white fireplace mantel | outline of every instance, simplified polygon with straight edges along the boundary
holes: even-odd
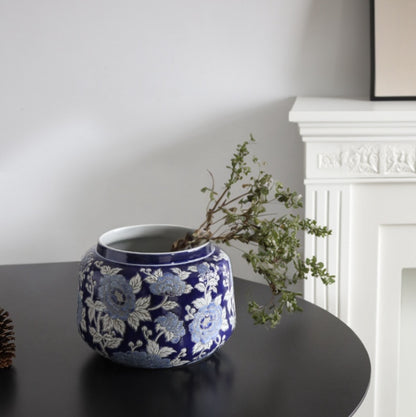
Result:
[[[312,182],[326,179],[336,182],[390,181],[394,181],[398,178],[404,181],[416,181],[416,102],[372,102],[364,100],[312,98],[298,98],[290,113],[290,121],[298,123],[300,133],[306,145],[306,182]]]
[[[359,336],[366,346],[372,362],[372,380],[367,398],[356,415],[364,417],[404,417],[416,415],[416,409],[408,410],[410,402],[400,390],[399,383],[403,379],[399,372],[403,367],[400,357],[401,324],[402,272],[416,269],[416,101],[372,102],[364,99],[310,98],[297,98],[289,116],[290,121],[297,123],[305,148],[305,211],[307,216],[332,229],[332,235],[324,239],[305,237],[305,256],[315,256],[325,262],[330,272],[336,275],[336,283],[328,287],[310,279],[305,282],[305,298],[325,308],[347,323]],[[416,361],[408,365],[416,368]]]

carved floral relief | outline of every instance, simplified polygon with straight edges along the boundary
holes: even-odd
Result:
[[[376,145],[371,144],[360,146],[352,146],[351,148],[333,152],[320,152],[317,156],[317,165],[318,169],[341,169],[346,170],[352,174],[376,175],[387,174],[395,175],[400,174],[404,175],[412,174],[416,174],[416,145],[407,144],[397,145]]]
[[[387,146],[385,155],[386,157],[386,173],[416,173],[416,150],[414,146],[405,146],[401,147],[397,146]]]
[[[318,153],[318,168],[323,169],[329,169],[346,168],[350,171],[356,173],[366,173],[375,174],[379,172],[380,158],[380,151],[378,147],[371,145],[364,146],[356,147],[344,151],[329,153]]]

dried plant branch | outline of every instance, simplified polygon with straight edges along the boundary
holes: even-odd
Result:
[[[273,180],[272,176],[263,170],[265,164],[259,162],[258,158],[252,156],[250,165],[247,161],[249,154],[248,146],[256,141],[251,135],[250,140],[238,145],[229,165],[230,174],[220,195],[215,189],[215,179],[210,170],[211,186],[202,188],[202,192],[209,196],[204,220],[196,230],[173,243],[172,250],[182,250],[198,246],[208,241],[220,244],[230,245],[234,242],[239,242],[247,245],[247,250],[243,250],[242,256],[251,266],[254,272],[260,274],[268,284],[274,298],[267,306],[261,305],[252,300],[248,305],[255,322],[274,326],[279,324],[283,310],[298,311],[297,297],[301,294],[292,291],[289,286],[310,276],[321,279],[325,285],[334,282],[334,276],[330,275],[322,263],[314,257],[304,260],[300,252],[299,233],[304,232],[319,237],[329,236],[332,232],[326,227],[318,226],[315,220],[303,218],[295,211],[303,206],[301,196]],[[284,206],[285,213],[279,216],[275,214],[276,210],[270,211],[276,204]],[[294,271],[291,276],[289,271]]]

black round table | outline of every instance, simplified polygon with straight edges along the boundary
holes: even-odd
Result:
[[[364,346],[355,334],[342,322],[327,312],[301,299],[302,313],[286,314],[277,328],[271,329],[254,325],[247,311],[247,300],[251,298],[268,300],[268,287],[235,278],[237,309],[237,328],[229,341],[216,353],[204,361],[190,366],[164,370],[145,370],[128,368],[116,365],[93,352],[78,336],[76,325],[77,279],[77,263],[56,263],[51,264],[0,266],[0,306],[8,310],[15,324],[17,355],[12,368],[0,370],[0,416],[118,417],[131,415],[168,417],[252,417],[256,416],[303,417],[345,417],[353,415],[365,396],[370,380],[370,361]]]

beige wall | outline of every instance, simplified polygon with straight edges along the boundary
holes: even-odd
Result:
[[[376,73],[375,94],[378,96],[416,96],[416,26],[415,22],[416,12],[416,2],[413,0],[375,0],[375,67]]]

